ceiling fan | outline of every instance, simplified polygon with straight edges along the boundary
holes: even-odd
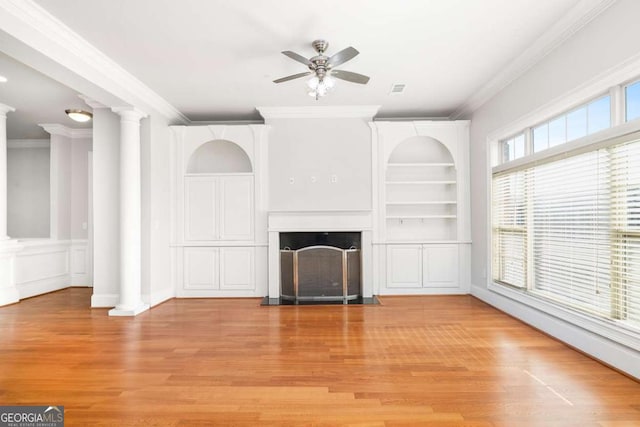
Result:
[[[274,80],[274,83],[280,83],[312,75],[314,76],[307,82],[310,90],[309,94],[317,99],[326,95],[329,90],[332,89],[335,83],[333,78],[339,79],[354,83],[365,84],[369,81],[369,77],[361,74],[343,70],[336,70],[334,68],[354,58],[359,53],[354,47],[349,47],[344,49],[330,57],[326,56],[324,53],[328,47],[328,42],[324,40],[316,40],[311,43],[318,55],[308,59],[292,51],[282,51],[284,55],[307,66],[310,71],[296,74]]]

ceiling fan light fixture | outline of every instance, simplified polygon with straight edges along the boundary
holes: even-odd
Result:
[[[367,84],[370,78],[367,76],[349,71],[336,69],[335,68],[354,58],[360,53],[353,47],[348,47],[329,57],[324,54],[328,46],[328,42],[324,40],[316,40],[311,44],[318,55],[308,58],[291,51],[282,51],[282,54],[308,67],[309,71],[291,75],[274,80],[273,82],[277,84],[304,77],[312,76],[307,82],[308,90],[308,94],[317,99],[326,95],[335,86],[335,79],[338,79],[353,83],[362,84]]]
[[[66,109],[65,112],[69,118],[70,118],[75,121],[80,122],[86,122],[92,119],[92,113],[83,110],[77,109]]]
[[[335,85],[335,80],[329,76],[326,76],[322,79],[320,79],[316,76],[314,76],[306,82],[309,89],[308,95],[316,98],[327,96],[328,92],[332,90]]]

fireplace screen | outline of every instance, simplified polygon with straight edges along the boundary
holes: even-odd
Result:
[[[282,298],[294,300],[341,300],[346,301],[356,299],[360,296],[361,283],[360,264],[360,250],[354,247],[346,249],[330,246],[316,245],[294,250],[287,248],[281,250],[281,294]]]

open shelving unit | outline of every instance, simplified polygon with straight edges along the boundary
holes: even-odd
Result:
[[[385,179],[385,218],[388,241],[408,241],[455,240],[457,212],[456,170],[449,151],[439,141],[419,139],[406,141],[395,148],[386,164]]]
[[[468,121],[429,120],[407,123],[388,121],[377,122],[372,126],[375,132],[377,153],[373,160],[376,169],[375,196],[374,201],[377,231],[374,255],[374,263],[378,266],[379,278],[374,285],[381,295],[418,295],[461,294],[469,292],[469,261],[470,257],[469,214]]]

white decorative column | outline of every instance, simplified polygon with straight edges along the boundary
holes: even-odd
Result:
[[[109,311],[109,316],[134,316],[146,310],[150,307],[142,302],[141,295],[141,155],[140,120],[147,115],[132,107],[112,108],[112,110],[120,116],[120,299],[115,308]]]
[[[6,113],[15,111],[15,108],[0,103],[0,241],[9,240],[9,237],[7,231],[7,144],[6,121]]]

